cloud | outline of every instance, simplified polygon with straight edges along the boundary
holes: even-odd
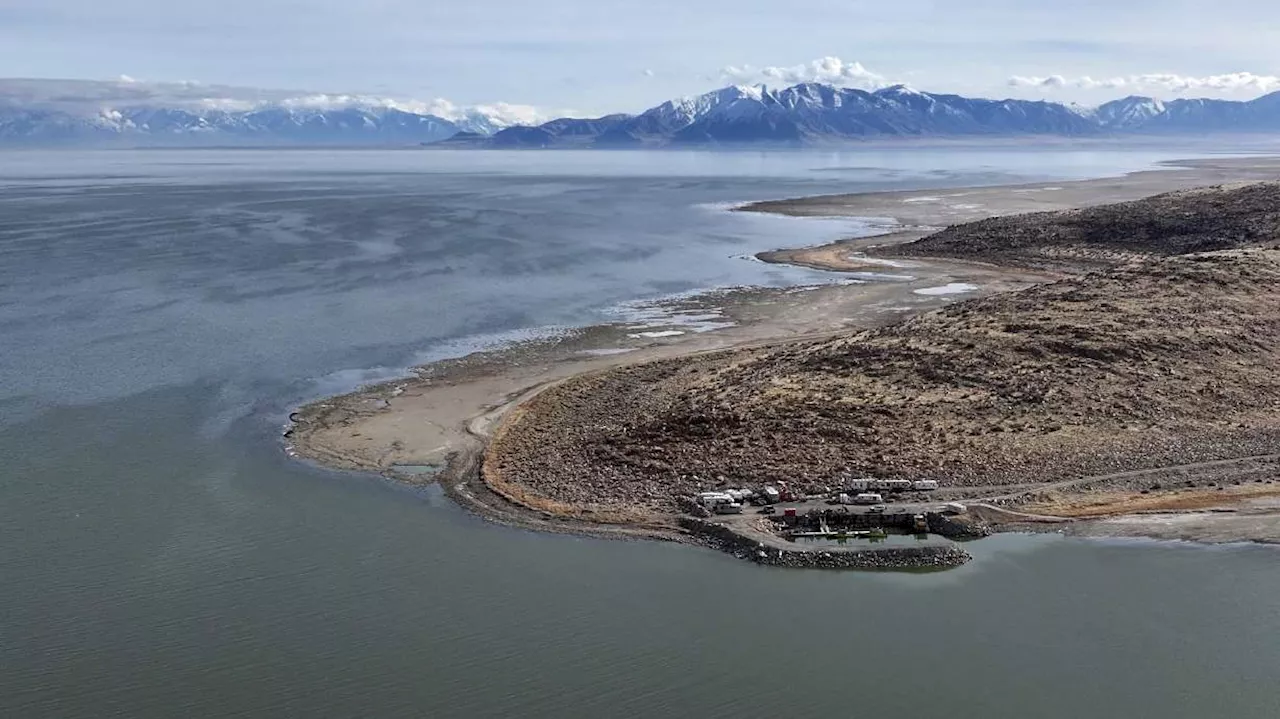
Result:
[[[534,106],[500,102],[483,104],[467,107],[459,106],[446,99],[438,98],[431,101],[422,103],[398,103],[391,101],[391,105],[405,111],[434,115],[452,121],[465,120],[480,115],[501,126],[524,125],[537,125],[554,118],[572,115],[572,111],[551,113]]]
[[[228,98],[213,97],[209,98],[201,98],[196,105],[200,108],[208,110],[214,110],[226,112],[247,112],[262,107],[261,103],[251,101]]]
[[[828,56],[803,64],[787,67],[772,66],[759,68],[749,65],[724,67],[721,71],[721,77],[736,83],[775,82],[790,84],[817,82],[868,89],[876,89],[893,84],[884,77],[871,71],[858,62],[845,62],[838,57]]]
[[[504,127],[515,124],[537,124],[553,118],[574,114],[570,111],[551,112],[533,106],[499,102],[468,106],[461,106],[442,98],[422,100],[359,94],[317,93],[208,85],[192,82],[170,83],[150,83],[123,76],[111,81],[0,79],[0,104],[57,110],[91,116],[110,111],[135,107],[154,107],[241,112],[270,107],[282,107],[301,110],[376,109],[388,108],[419,114],[429,114],[453,121],[485,117],[491,125]]]
[[[1088,76],[1069,78],[1060,75],[1038,76],[1013,76],[1008,81],[1008,86],[1049,90],[1072,89],[1094,90],[1098,89],[1165,92],[1177,94],[1196,91],[1225,93],[1250,91],[1265,93],[1280,89],[1280,76],[1260,75],[1248,72],[1233,73],[1198,77],[1167,73],[1154,73],[1103,78],[1095,78]]]
[[[281,98],[261,104],[298,109],[325,110],[336,110],[353,108],[366,109],[391,109],[422,115],[431,115],[452,121],[463,121],[483,118],[496,127],[506,127],[514,125],[536,125],[557,117],[572,115],[572,111],[551,113],[534,106],[502,102],[488,103],[469,106],[461,106],[447,99],[420,100],[362,95],[332,94],[312,94]]]

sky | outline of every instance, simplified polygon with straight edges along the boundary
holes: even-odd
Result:
[[[640,110],[666,100],[731,84],[786,84],[809,79],[867,88],[903,82],[921,90],[991,97],[1041,98],[1094,105],[1124,95],[1248,98],[1280,89],[1280,4],[1263,0],[879,0],[644,0],[485,0],[481,2],[425,0],[0,0],[0,78],[70,78],[221,85],[396,98],[464,106],[480,104],[536,108],[541,113],[597,114]]]

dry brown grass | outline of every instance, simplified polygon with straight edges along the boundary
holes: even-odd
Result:
[[[649,513],[671,511],[676,496],[725,484],[788,480],[812,489],[836,483],[842,473],[939,480],[946,485],[980,485],[1048,481],[1275,452],[1280,445],[1280,301],[1280,250],[1267,249],[1279,235],[1280,186],[1161,195],[1150,205],[1060,216],[1071,232],[1044,230],[1045,217],[1022,218],[1029,238],[1048,237],[1051,251],[1062,257],[1064,237],[1080,242],[1071,253],[1103,265],[1141,255],[1142,260],[1018,292],[964,302],[896,324],[852,335],[631,366],[573,380],[539,395],[506,422],[485,460],[503,484],[556,503]],[[1081,217],[1109,223],[1128,212],[1139,213],[1127,226],[1142,236],[1099,249],[1115,232],[1080,225]],[[1239,198],[1239,211],[1224,223],[1213,218]],[[1251,247],[1185,255],[1181,251],[1225,245]],[[1044,248],[1023,237],[1021,250],[1039,258]],[[983,248],[993,241],[985,224],[977,236]],[[963,234],[954,229],[947,236],[952,249]],[[1172,211],[1181,220],[1165,222],[1159,217]]]
[[[1233,506],[1252,499],[1280,497],[1280,486],[1269,485],[1258,487],[1230,487],[1222,489],[1200,489],[1144,494],[1132,492],[1093,493],[1082,495],[1063,495],[1060,499],[1031,504],[1018,508],[1028,513],[1077,518],[1094,518],[1141,512],[1170,511],[1191,511]]]

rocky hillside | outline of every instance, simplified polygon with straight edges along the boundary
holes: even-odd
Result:
[[[1276,246],[1280,241],[1280,183],[1257,183],[1233,187],[1213,187],[1169,193],[1134,201],[1067,211],[998,217],[955,226],[914,243],[882,250],[884,254],[976,260],[1009,266],[1073,270],[1106,267],[1130,260],[1244,247]]]
[[[1076,213],[1008,218],[949,230],[906,250],[910,253],[962,255],[966,235],[978,255],[1026,264],[1077,255],[1096,265],[1103,255],[1137,261],[1022,291],[964,302],[894,325],[849,336],[655,363],[583,377],[540,395],[502,429],[485,463],[489,480],[554,504],[670,511],[675,496],[722,483],[789,479],[812,488],[837,483],[840,474],[936,479],[947,485],[978,486],[1050,480],[1280,451],[1280,267],[1272,185],[1184,193]],[[1012,250],[995,241],[999,227],[1009,228]]]

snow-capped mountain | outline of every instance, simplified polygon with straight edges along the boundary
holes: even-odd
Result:
[[[1164,102],[1150,98],[1133,96],[1110,102],[1098,107],[1094,115],[1105,129],[1122,132],[1171,133],[1280,132],[1280,93],[1273,93],[1248,101],[1237,101],[1210,99],[1180,99]]]
[[[1166,107],[1162,101],[1148,97],[1130,96],[1121,99],[1109,102],[1097,108],[1094,113],[1095,118],[1105,127],[1117,128],[1128,127],[1139,127],[1166,112]]]
[[[459,117],[446,119],[461,131],[486,136],[494,134],[515,124],[482,112],[472,110],[466,112]]]
[[[116,144],[153,146],[194,145],[304,145],[415,144],[433,142],[453,136],[461,129],[453,123],[435,116],[410,113],[388,108],[323,110],[271,107],[242,112],[146,107],[101,110],[95,114],[79,114],[53,110],[0,108],[0,143],[9,144],[47,145],[52,144]]]
[[[490,141],[470,143],[509,147],[690,145],[766,143],[796,145],[861,138],[898,136],[1042,134],[1083,135],[1101,132],[1098,122],[1086,113],[1055,103],[1014,100],[987,100],[920,92],[900,85],[871,92],[816,83],[805,83],[779,90],[757,87],[728,87],[698,96],[670,101],[634,116],[614,115],[590,121],[552,122],[535,127],[510,128],[495,134]]]
[[[410,145],[438,143],[443,147],[521,148],[564,147],[598,148],[766,145],[799,146],[888,137],[1061,136],[1077,137],[1137,134],[1280,132],[1280,92],[1245,102],[1207,99],[1160,100],[1131,96],[1090,109],[1042,101],[984,99],[925,92],[900,85],[869,91],[808,82],[777,90],[761,86],[730,86],[700,95],[665,102],[636,115],[619,114],[587,119],[565,117],[534,125],[539,114],[533,107],[501,104],[461,108],[444,101],[399,103],[358,96],[300,96],[277,92],[201,86],[140,86],[133,83],[0,80],[0,145],[116,144],[121,145]],[[205,93],[217,90],[226,101],[208,100]]]
[[[464,107],[442,99],[428,101],[208,85],[196,83],[150,83],[127,79],[111,81],[25,79],[0,79],[0,142],[7,144],[109,144],[126,145],[271,144],[294,145],[327,144],[416,144],[441,140],[461,131],[489,135],[514,125],[538,121],[539,111],[529,106],[500,103]]]

